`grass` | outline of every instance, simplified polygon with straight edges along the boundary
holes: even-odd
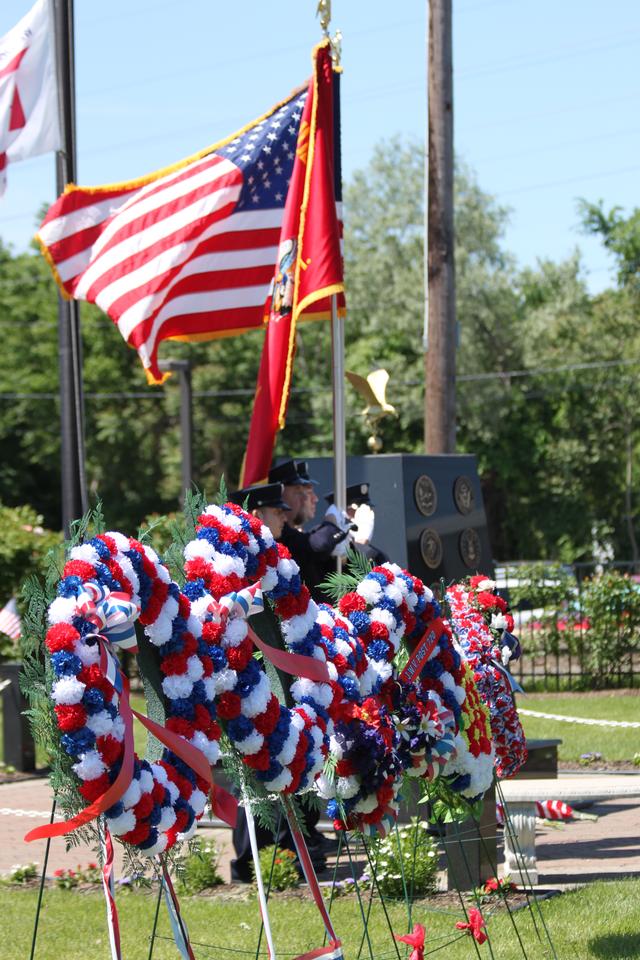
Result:
[[[632,760],[635,753],[640,752],[640,728],[619,728],[590,726],[524,716],[522,720],[526,735],[530,738],[561,738],[563,742],[559,748],[559,760],[578,761],[581,754],[597,752],[601,753],[604,760]],[[518,697],[518,706],[525,709],[568,716],[619,721],[637,722],[640,718],[640,696],[618,692],[609,693],[533,694]]]
[[[600,882],[543,902],[540,907],[559,960],[632,960],[640,957],[640,933],[638,925],[639,881]],[[45,892],[36,957],[40,960],[84,960],[88,955],[99,959],[109,955],[103,897],[92,893],[81,894],[52,889]],[[240,901],[182,897],[181,906],[198,960],[254,957],[261,919],[256,899]],[[455,921],[462,918],[462,911],[433,911],[418,903],[412,920],[423,923],[426,929],[425,957],[436,951],[448,960],[459,960],[476,956],[492,956],[499,960],[516,960],[522,956],[510,918],[502,911],[488,918],[491,952],[486,944],[476,952],[470,939],[455,929]],[[322,925],[316,909],[309,900],[287,900],[273,901],[270,910],[274,938],[281,957],[322,945]],[[36,890],[0,889],[0,910],[3,920],[0,960],[28,957],[37,895]],[[123,954],[130,960],[147,960],[156,896],[124,891],[118,895]],[[344,898],[334,902],[332,916],[338,935],[342,938],[347,960],[356,960],[363,930],[357,901]],[[530,960],[542,960],[551,956],[548,946],[539,942],[530,912],[524,910],[512,915]],[[373,906],[369,930],[374,958],[396,957],[380,903]],[[406,932],[407,919],[404,904],[392,904],[388,907],[393,931]],[[172,941],[157,939],[153,955],[156,960],[168,960],[178,955]],[[161,907],[158,934],[162,938],[171,936],[165,907]],[[363,960],[371,958],[366,942],[362,954]],[[539,930],[541,920],[534,910]],[[399,946],[402,959],[406,948]]]

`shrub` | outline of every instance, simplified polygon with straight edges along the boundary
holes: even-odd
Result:
[[[0,608],[13,596],[19,599],[21,584],[27,574],[42,572],[44,568],[44,559],[51,548],[62,542],[61,535],[46,530],[41,526],[42,518],[30,506],[6,507],[0,504]],[[0,635],[0,659],[19,659],[18,647],[5,635]]]
[[[260,851],[260,866],[264,884],[268,887],[270,879],[270,886],[272,890],[281,891],[294,888],[299,884],[299,875],[296,866],[296,857],[295,853],[287,849],[278,848],[271,844]]]
[[[36,863],[31,863],[23,865],[13,865],[9,874],[3,880],[4,883],[11,884],[24,884],[38,877],[38,867]]]
[[[395,831],[379,843],[377,850],[372,857],[375,867],[377,884],[365,873],[361,879],[364,885],[375,884],[383,897],[398,898],[405,896],[405,886],[409,896],[418,897],[428,895],[435,892],[437,879],[438,863],[437,845],[428,833],[429,824],[414,817],[410,824],[399,829],[397,835]]]
[[[629,669],[632,653],[640,648],[640,586],[629,576],[614,570],[609,570],[584,582],[581,596],[582,612],[587,624],[584,640],[584,667],[593,672],[601,683],[610,675]]]
[[[572,625],[576,618],[577,588],[576,578],[571,570],[564,566],[553,563],[538,562],[519,565],[509,569],[509,577],[513,578],[513,584],[507,584],[512,609],[535,610],[538,629],[535,635],[539,649],[548,654],[557,654],[566,643],[567,637],[566,627]],[[527,642],[529,653],[535,652],[531,649],[531,637]]]
[[[218,871],[220,855],[214,842],[197,839],[191,846],[190,852],[182,862],[180,873],[180,882],[183,889],[188,893],[197,893],[225,883]]]

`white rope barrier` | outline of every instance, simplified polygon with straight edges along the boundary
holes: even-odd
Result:
[[[556,721],[588,725],[611,727],[632,728],[640,728],[640,722],[616,721],[586,718],[570,717],[559,715],[546,713],[525,709],[518,707],[518,713],[523,716],[528,716],[543,719],[556,720]]]

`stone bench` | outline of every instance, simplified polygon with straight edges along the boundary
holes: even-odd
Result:
[[[640,775],[575,775],[552,780],[547,778],[533,779],[516,779],[500,782],[500,788],[511,826],[505,821],[504,835],[505,871],[518,884],[538,883],[538,875],[535,845],[536,815],[535,801],[560,800],[576,808],[607,800],[623,797],[640,797]]]

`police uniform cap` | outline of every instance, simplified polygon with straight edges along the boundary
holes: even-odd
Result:
[[[308,485],[312,485],[316,486],[320,483],[318,481],[310,477],[307,461],[303,460],[304,461],[297,461],[296,466],[297,472],[302,482]]]
[[[284,488],[282,483],[277,482],[243,488],[231,495],[230,500],[240,506],[244,506],[246,500],[246,509],[250,511],[263,507],[271,507],[278,508],[289,511],[290,507],[285,502],[283,498]]]
[[[347,486],[346,491],[346,500],[347,506],[354,503],[359,504],[367,503],[372,506],[369,496],[369,483],[364,482]],[[334,501],[334,492],[332,491],[325,495],[324,499],[331,505]]]
[[[271,468],[268,477],[269,483],[280,483],[284,485],[310,485],[311,481],[302,477],[298,471],[295,460],[288,460]]]

